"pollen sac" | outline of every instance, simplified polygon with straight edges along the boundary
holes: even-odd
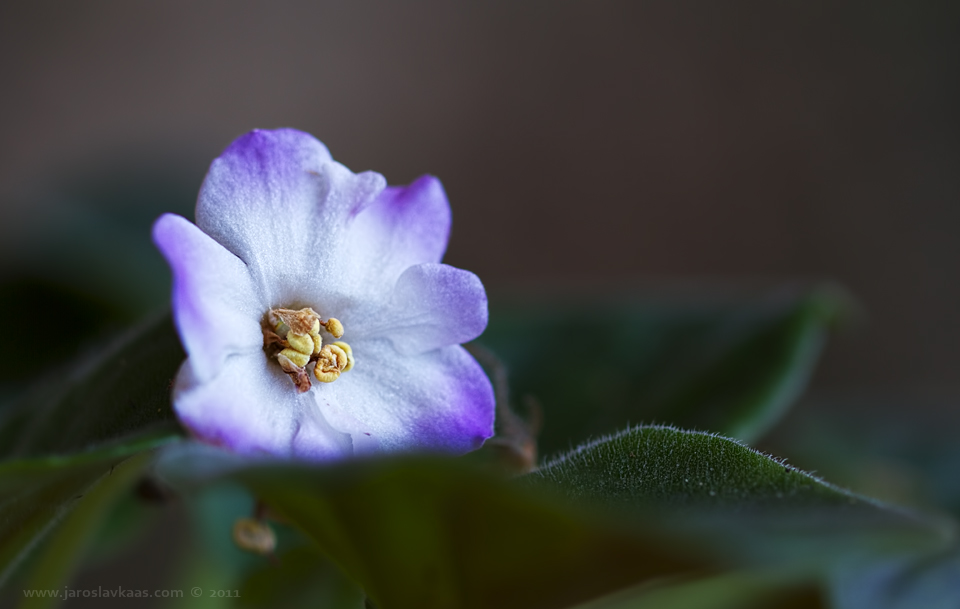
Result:
[[[328,344],[323,347],[314,370],[314,375],[318,381],[327,383],[332,382],[337,379],[347,366],[348,362],[348,358],[346,352],[340,347],[333,344]]]
[[[296,334],[291,330],[287,335],[286,339],[290,347],[303,354],[308,357],[314,354],[314,339],[309,335]]]
[[[324,325],[328,333],[330,333],[334,338],[338,339],[343,336],[344,330],[342,323],[338,319],[330,317]]]
[[[319,333],[321,325],[319,319],[315,319],[309,335],[313,342],[313,356],[319,355],[322,347],[322,339]]]
[[[288,348],[282,350],[278,356],[278,358],[283,368],[284,362],[279,359],[281,357],[285,358],[297,367],[304,368],[309,363],[310,359],[309,354],[305,354],[300,351]]]
[[[344,351],[347,357],[347,363],[342,371],[346,372],[353,368],[354,362],[355,362],[352,349],[346,342],[341,341],[333,342],[333,346],[337,346]]]

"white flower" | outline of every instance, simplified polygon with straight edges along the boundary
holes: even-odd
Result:
[[[482,284],[474,274],[441,264],[449,232],[451,210],[438,180],[425,175],[407,187],[386,187],[384,177],[372,172],[355,174],[332,159],[324,146],[310,135],[292,130],[254,131],[238,139],[212,164],[197,199],[196,225],[172,213],[160,217],[154,227],[154,240],[174,270],[173,313],[188,358],[177,376],[173,404],[180,421],[199,439],[244,453],[262,453],[316,460],[333,459],[357,453],[404,450],[429,450],[461,453],[477,448],[493,432],[494,402],[491,384],[475,360],[458,344],[476,338],[487,324],[487,300]],[[352,351],[351,368],[344,358]]]

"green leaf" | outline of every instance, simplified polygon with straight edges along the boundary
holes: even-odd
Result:
[[[826,607],[819,586],[809,582],[799,581],[776,574],[745,572],[735,572],[716,576],[703,577],[691,580],[671,581],[629,589],[578,606],[574,609],[763,609],[773,607],[780,609],[818,609]]]
[[[110,510],[138,480],[151,457],[150,453],[142,452],[120,463],[98,481],[77,503],[76,507],[59,523],[50,537],[43,545],[42,553],[34,564],[30,575],[24,583],[24,589],[40,590],[59,589],[69,580],[78,562],[90,547]],[[53,606],[58,599],[48,597],[24,598],[20,606],[26,609]]]
[[[630,518],[664,518],[667,524],[697,531],[731,555],[762,564],[809,565],[824,567],[875,551],[912,552],[942,547],[949,541],[951,525],[939,519],[912,513],[845,491],[733,440],[706,433],[682,431],[666,427],[637,427],[578,448],[523,478],[528,483],[579,500],[584,500],[628,512]]]
[[[836,605],[845,609],[909,609],[920,607],[927,609],[952,609],[960,605],[960,543],[954,542],[953,546],[942,551],[903,557],[877,557],[863,564],[854,565],[842,570],[833,579],[833,598]]]
[[[818,400],[791,416],[789,433],[779,429],[768,440],[786,449],[798,460],[843,481],[858,490],[899,502],[935,510],[949,509],[954,518],[960,513],[960,483],[956,474],[960,461],[955,434],[960,418],[948,397],[911,394],[874,395],[852,392]],[[956,607],[960,601],[960,546],[955,537],[950,547],[908,556],[876,556],[837,572],[833,578],[835,604],[846,609],[890,609]],[[903,424],[909,412],[909,425]]]
[[[69,330],[57,333],[56,349],[44,349],[42,356],[25,356],[23,332],[0,333],[0,385],[8,395],[0,395],[0,400],[5,400],[24,388],[27,382],[41,376],[47,371],[63,366],[78,356],[93,339],[116,327],[121,317],[109,309],[108,304],[100,301],[90,294],[79,292],[51,281],[49,272],[45,278],[23,277],[0,277],[0,318],[11,320],[25,319],[35,320],[56,319],[57,327]],[[25,303],[29,303],[29,311],[25,311]]]
[[[254,516],[256,503],[246,487],[229,480],[220,480],[210,484],[200,485],[180,494],[180,504],[186,508],[190,518],[191,532],[183,549],[170,588],[192,592],[169,602],[170,607],[249,607],[254,606],[363,608],[363,593],[335,567],[327,561],[301,532],[286,524],[270,523],[277,537],[277,547],[273,557],[266,557],[242,550],[233,541],[232,530],[236,519]],[[191,594],[197,589],[199,596]]]
[[[816,363],[829,326],[848,305],[841,295],[826,288],[798,295],[749,300],[622,298],[539,299],[511,305],[492,300],[490,325],[478,342],[494,351],[505,363],[514,397],[534,396],[544,410],[544,426],[540,441],[541,453],[549,454],[598,435],[615,432],[629,422],[654,421],[696,429],[706,429],[751,442],[775,424],[802,391]]]
[[[242,483],[291,523],[303,530],[332,561],[362,587],[380,609],[448,607],[559,608],[639,582],[702,568],[711,561],[651,529],[618,528],[514,485],[477,472],[460,461],[412,458],[344,463],[326,467],[286,464],[247,464],[233,458],[221,457],[210,451],[192,455],[181,445],[166,453],[158,465],[158,474],[183,490],[226,479]]]
[[[201,592],[199,596],[188,595],[170,602],[171,607],[175,606],[212,608],[233,606],[236,601],[232,596],[250,571],[267,562],[266,558],[246,552],[237,547],[233,541],[232,528],[236,519],[253,515],[255,502],[249,491],[238,483],[221,482],[196,488],[190,493],[181,494],[181,499],[189,514],[191,534],[178,565],[172,588],[187,590],[199,588]],[[211,596],[211,591],[230,591],[230,596]]]
[[[336,609],[364,609],[364,594],[334,566],[314,546],[302,546],[295,548],[280,556],[276,564],[266,564],[251,573],[241,585],[234,606],[242,608],[277,607],[318,607]]]
[[[792,460],[809,469],[813,469],[857,491],[889,501],[925,509],[948,510],[955,518],[960,516],[960,476],[955,475],[960,467],[960,444],[955,440],[960,426],[960,411],[955,406],[957,400],[947,395],[898,393],[881,395],[871,392],[865,394],[854,392],[805,400],[804,408],[791,414],[789,424],[771,434],[764,442],[779,452],[791,455]]]
[[[517,481],[508,482],[480,474],[462,460],[400,459],[353,462],[321,467],[283,463],[252,463],[209,447],[183,443],[168,450],[157,471],[187,490],[223,480],[240,483],[305,532],[332,561],[363,588],[381,609],[400,607],[564,607],[640,583],[727,570],[774,568],[793,577],[822,579],[881,557],[907,557],[944,549],[950,541],[949,525],[937,519],[913,514],[849,493],[731,440],[703,433],[651,427],[637,428],[581,448]]]
[[[169,435],[150,434],[137,440],[71,456],[28,459],[0,463],[0,585],[6,581],[30,552],[71,510],[79,504],[90,489],[116,465],[131,455],[159,446],[170,439]]]
[[[167,314],[137,327],[87,361],[75,366],[61,379],[41,383],[5,412],[0,424],[0,456],[7,458],[69,453],[86,450],[94,446],[151,431],[162,434],[176,433],[179,428],[172,411],[170,397],[173,379],[185,356],[169,315]]]

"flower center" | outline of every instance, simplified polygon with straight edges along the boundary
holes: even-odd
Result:
[[[341,338],[345,330],[339,320],[331,317],[325,323],[314,310],[308,307],[298,310],[279,308],[268,310],[263,323],[264,348],[270,357],[276,359],[282,369],[292,380],[298,391],[302,393],[310,389],[311,383],[308,371],[312,371],[314,378],[320,382],[329,383],[335,381],[340,375],[353,367],[354,359],[351,347],[346,342],[340,341],[324,344],[320,332],[322,328],[335,339]]]

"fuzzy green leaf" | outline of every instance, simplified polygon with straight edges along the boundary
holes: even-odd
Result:
[[[732,440],[705,433],[653,426],[629,429],[613,437],[589,443],[549,463],[524,479],[530,484],[550,489],[568,497],[612,507],[633,517],[663,517],[669,523],[698,533],[741,560],[827,567],[843,559],[873,551],[909,552],[941,547],[948,542],[950,526],[946,522],[898,509],[844,490]]]

